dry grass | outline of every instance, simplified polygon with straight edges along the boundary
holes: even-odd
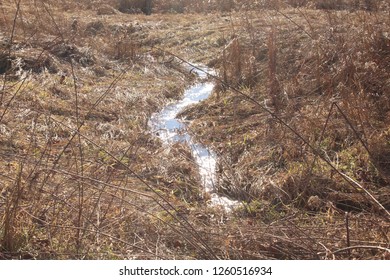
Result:
[[[88,10],[76,17],[39,0],[33,5],[23,3],[18,7],[9,4],[5,21],[4,37],[12,37],[12,42],[2,49],[6,63],[2,79],[1,104],[1,213],[1,258],[174,258],[177,253],[166,247],[165,237],[160,241],[163,232],[172,240],[180,237],[192,248],[191,252],[210,257],[210,251],[186,220],[177,214],[177,208],[183,204],[174,194],[192,199],[188,188],[193,187],[194,181],[175,187],[176,181],[172,172],[189,172],[185,169],[162,171],[159,164],[171,155],[162,155],[161,145],[148,132],[147,123],[151,114],[171,100],[179,97],[185,85],[194,79],[182,66],[165,58],[163,53],[150,50],[155,43],[153,26],[145,21],[126,25],[114,18],[92,18]],[[13,26],[15,31],[12,35],[7,33]]]
[[[389,209],[388,171],[389,103],[388,19],[385,12],[369,13],[364,12],[320,11],[309,9],[255,12],[227,12],[256,8],[244,1],[186,1],[161,1],[152,9],[165,13],[149,16],[120,14],[116,1],[101,1],[92,7],[89,1],[2,1],[0,21],[0,193],[0,258],[67,259],[256,259],[324,259],[341,258],[372,259],[389,258],[389,222],[382,208]],[[178,144],[167,149],[149,132],[147,123],[151,114],[181,95],[184,88],[195,80],[179,61],[160,49],[165,49],[191,61],[208,63],[219,71],[218,93],[200,107],[190,108],[186,114],[194,119],[193,130],[220,154],[219,171],[219,191],[243,201],[242,206],[231,214],[207,206],[195,164],[185,145]],[[294,129],[317,150],[312,149],[288,129],[260,108],[256,102],[263,104]],[[326,158],[339,170],[359,183],[367,192],[351,187],[321,159]],[[286,7],[285,0],[269,8]],[[295,5],[312,5],[313,1],[303,1]],[[211,15],[186,13],[212,11]],[[229,86],[239,89],[244,95],[237,94]],[[344,211],[350,212],[348,227]]]
[[[192,108],[188,113],[195,121],[192,129],[196,131],[199,138],[208,140],[220,154],[220,191],[247,201],[243,210],[250,216],[263,217],[269,215],[270,209],[275,209],[275,223],[291,212],[315,211],[313,222],[321,224],[322,213],[337,210],[342,220],[342,211],[351,212],[354,218],[362,219],[375,213],[378,223],[369,229],[375,231],[385,224],[384,236],[373,242],[388,248],[389,210],[389,184],[386,165],[389,104],[389,40],[387,30],[390,23],[386,12],[371,14],[361,11],[355,13],[332,11],[325,12],[303,9],[268,11],[261,15],[249,13],[233,19],[231,33],[233,37],[213,64],[219,71],[219,83],[218,90],[208,103],[208,107]],[[380,257],[382,250],[365,254],[359,251],[362,258]],[[375,238],[361,235],[357,243],[372,242]],[[321,245],[312,228],[311,239]],[[332,224],[326,227],[331,232],[336,225]],[[301,227],[298,219],[294,226]]]

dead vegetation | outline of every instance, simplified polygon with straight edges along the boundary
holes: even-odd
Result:
[[[354,13],[335,11],[319,11],[303,9],[267,11],[261,16],[249,12],[232,20],[231,39],[225,46],[220,57],[211,64],[219,70],[217,91],[208,103],[208,108],[203,104],[197,108],[192,108],[188,113],[191,118],[196,120],[193,128],[201,139],[207,138],[220,155],[220,191],[247,201],[242,210],[249,216],[265,217],[270,208],[276,209],[273,220],[278,221],[293,211],[315,211],[313,221],[330,211],[343,217],[344,211],[360,217],[377,213],[379,228],[381,223],[388,226],[389,217],[389,186],[386,157],[388,148],[387,136],[389,128],[389,59],[390,41],[387,31],[389,24],[387,12],[372,14],[361,11]],[[388,227],[382,240],[386,244],[388,237]],[[368,242],[363,236],[360,243]]]
[[[254,1],[155,1],[152,16],[121,14],[115,1],[65,1],[1,1],[0,32],[0,258],[35,259],[342,259],[389,259],[389,254],[389,96],[389,58],[388,9],[377,11],[377,5],[386,8],[385,2],[343,1],[343,6],[323,6],[326,1],[290,1],[248,6]],[[181,95],[183,89],[195,80],[180,61],[164,50],[195,62],[207,62],[218,71],[216,91],[209,100],[187,111],[186,116],[195,120],[191,129],[219,154],[219,191],[242,201],[242,207],[231,213],[207,207],[207,196],[202,191],[196,166],[185,145],[178,144],[166,149],[149,131],[148,122],[150,115]],[[301,9],[290,9],[289,4]]]

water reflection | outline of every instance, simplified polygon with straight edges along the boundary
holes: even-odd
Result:
[[[239,203],[228,198],[219,196],[215,191],[216,181],[216,162],[217,156],[209,149],[199,143],[195,143],[188,133],[185,131],[186,126],[183,120],[177,119],[177,115],[186,107],[197,103],[208,98],[214,87],[213,83],[205,81],[205,82],[197,84],[186,90],[182,99],[165,107],[162,111],[153,115],[149,124],[151,128],[166,145],[176,142],[187,142],[191,149],[191,151],[199,167],[199,172],[201,176],[203,185],[206,192],[210,193],[210,200],[213,205],[218,205],[222,206],[227,210],[231,209]],[[207,74],[197,69],[193,69],[190,71],[197,73],[201,79],[207,78]]]

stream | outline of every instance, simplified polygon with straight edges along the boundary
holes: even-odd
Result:
[[[239,204],[239,203],[224,196],[217,194],[216,189],[216,171],[217,155],[211,150],[205,146],[195,141],[190,135],[187,130],[187,126],[184,121],[178,118],[179,113],[185,108],[208,98],[214,88],[214,84],[208,81],[206,72],[211,74],[215,73],[204,67],[200,67],[203,71],[196,68],[191,68],[191,72],[195,73],[200,77],[200,82],[186,90],[185,91],[182,99],[168,105],[159,112],[152,115],[149,124],[151,131],[161,139],[165,145],[170,145],[175,142],[186,142],[191,149],[191,152],[199,168],[199,172],[205,192],[209,194],[210,198],[210,204],[213,206],[220,206],[228,212]]]

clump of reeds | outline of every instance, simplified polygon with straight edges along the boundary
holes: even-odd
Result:
[[[219,69],[219,92],[212,101],[208,117],[203,117],[202,135],[214,142],[220,156],[219,188],[221,192],[246,201],[242,211],[249,216],[265,217],[268,210],[272,212],[265,221],[276,221],[291,211],[309,212],[314,216],[332,212],[342,216],[343,211],[354,213],[370,213],[378,218],[378,223],[371,227],[380,227],[389,218],[388,199],[381,199],[388,180],[386,165],[389,100],[385,93],[388,89],[388,39],[384,27],[390,23],[378,24],[377,17],[384,17],[385,13],[371,14],[364,12],[348,14],[349,22],[345,22],[345,13],[303,10],[295,14],[284,9],[274,12],[272,21],[253,19],[232,24],[233,41],[221,52],[220,59],[215,64]],[[375,240],[377,258],[382,252],[381,237],[369,237],[359,232],[360,244]],[[245,84],[246,69],[251,69],[252,73],[259,73],[251,84]],[[315,22],[310,20],[314,15],[321,20]],[[262,32],[252,33],[259,25]],[[248,57],[254,57],[249,68]],[[337,257],[344,257],[341,250]],[[319,251],[313,247],[309,250]]]
[[[46,2],[37,1],[35,6],[24,5],[20,2],[10,5],[3,31],[13,40],[1,48],[4,65],[1,80],[0,115],[0,159],[1,163],[0,204],[0,258],[71,259],[95,258],[165,258],[177,255],[186,256],[185,251],[179,253],[176,247],[189,248],[200,256],[210,258],[214,254],[186,218],[186,201],[195,203],[200,197],[190,164],[166,173],[160,165],[161,144],[147,131],[150,115],[179,94],[192,77],[181,65],[152,63],[162,59],[160,53],[142,53],[136,40],[128,35],[138,31],[130,26],[120,26],[114,33],[104,20],[89,22],[81,18],[65,18],[59,9],[55,9]],[[174,85],[170,88],[164,83],[151,83],[157,76]],[[148,248],[152,244],[160,246],[157,252]],[[164,94],[167,90],[176,90],[172,95]],[[175,176],[176,181],[169,181],[169,176]],[[87,41],[90,48],[81,47]],[[122,39],[113,41],[111,35]],[[166,235],[161,242],[161,234]],[[179,245],[174,242],[182,239]]]

